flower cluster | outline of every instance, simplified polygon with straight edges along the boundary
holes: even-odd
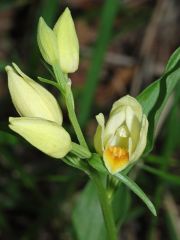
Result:
[[[63,81],[63,91],[67,91],[63,96],[67,105],[68,113],[78,139],[81,145],[73,145],[69,134],[62,126],[63,119],[61,110],[56,100],[52,94],[43,87],[23,73],[15,64],[6,67],[8,78],[8,85],[12,100],[17,111],[21,117],[8,119],[10,123],[9,127],[43,152],[55,158],[62,158],[72,150],[72,145],[76,147],[75,153],[88,152],[85,156],[90,156],[89,151],[85,140],[77,121],[74,109],[74,102],[67,74],[77,70],[79,62],[79,45],[73,21],[69,10],[67,7],[52,29],[47,25],[42,17],[39,19],[37,39],[40,51],[45,61],[53,67],[56,79],[59,84]],[[114,103],[108,120],[106,124],[102,112],[97,117],[98,125],[94,139],[94,145],[96,150],[103,158],[105,166],[112,175],[122,170],[137,160],[142,154],[145,148],[147,139],[148,123],[146,116],[143,114],[141,106],[135,98],[129,96],[125,96]],[[61,77],[56,73],[57,67]]]
[[[70,135],[62,126],[62,112],[56,100],[52,94],[39,84],[26,75],[13,63],[13,67],[7,65],[6,69],[8,76],[8,86],[14,106],[21,117],[16,118],[10,117],[9,120],[10,124],[9,127],[14,131],[22,136],[34,146],[43,152],[55,158],[62,158],[70,151],[72,147]],[[40,51],[45,61],[51,65],[58,64],[62,72],[65,73],[73,72],[78,69],[79,59],[79,45],[73,21],[69,10],[67,7],[56,23],[53,30],[47,26],[42,16],[39,21],[37,38]]]

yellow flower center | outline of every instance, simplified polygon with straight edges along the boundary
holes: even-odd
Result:
[[[113,172],[127,164],[129,160],[129,155],[128,151],[124,148],[119,147],[115,146],[109,146],[104,152],[104,156],[109,163],[109,165],[110,165]]]

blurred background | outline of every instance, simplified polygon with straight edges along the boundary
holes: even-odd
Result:
[[[38,76],[45,77],[49,76],[41,59],[36,40],[37,25],[39,17],[43,16],[48,24],[52,27],[62,11],[67,5],[72,12],[80,44],[80,61],[79,70],[70,76],[72,81],[78,118],[90,145],[93,150],[92,140],[96,127],[95,115],[102,111],[107,116],[113,102],[126,94],[137,96],[139,92],[160,76],[170,55],[180,44],[180,34],[179,30],[180,16],[180,0],[174,0],[79,0],[38,0],[0,0],[0,7],[0,145],[0,240],[52,240],[56,239],[65,240],[90,240],[92,229],[88,230],[89,235],[85,238],[80,237],[80,230],[75,222],[80,221],[83,230],[83,223],[80,212],[76,207],[80,202],[81,192],[89,179],[83,173],[45,155],[19,137],[8,130],[8,117],[17,115],[10,98],[7,87],[7,78],[4,70],[5,66],[13,61],[26,73],[36,81]],[[123,215],[119,236],[125,240],[153,240],[180,239],[180,179],[179,148],[180,144],[179,131],[179,112],[180,87],[179,84],[173,95],[168,101],[156,131],[156,142],[153,152],[135,170],[133,176],[154,203],[158,212],[157,219],[151,215],[141,201],[134,195],[130,193],[127,208]],[[46,85],[48,89],[52,91],[59,100],[64,113],[64,125],[73,134],[67,116],[63,101],[56,90]],[[126,201],[121,199],[119,203],[121,211],[127,205]],[[93,207],[88,205],[91,215],[93,220]],[[90,213],[87,208],[86,214],[88,219]],[[101,236],[98,240],[105,240]]]

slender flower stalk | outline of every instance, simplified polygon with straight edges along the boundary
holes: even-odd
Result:
[[[68,112],[69,118],[72,124],[78,139],[81,145],[88,149],[88,147],[86,141],[84,137],[78,121],[77,118],[74,107],[74,102],[72,101],[73,97],[71,88],[69,85],[67,78],[64,76],[67,76],[63,74],[59,66],[58,61],[57,63],[53,65],[53,67],[55,75],[57,82],[59,85],[60,89],[62,89],[62,91],[61,93],[63,94]]]

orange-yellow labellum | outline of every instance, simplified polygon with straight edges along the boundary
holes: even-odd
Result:
[[[114,172],[118,171],[116,170],[121,168],[128,163],[129,159],[129,154],[127,150],[123,148],[114,146],[111,146],[107,148],[106,149],[104,152],[104,156],[106,160],[107,162],[108,160],[108,164],[111,168],[112,172]]]

